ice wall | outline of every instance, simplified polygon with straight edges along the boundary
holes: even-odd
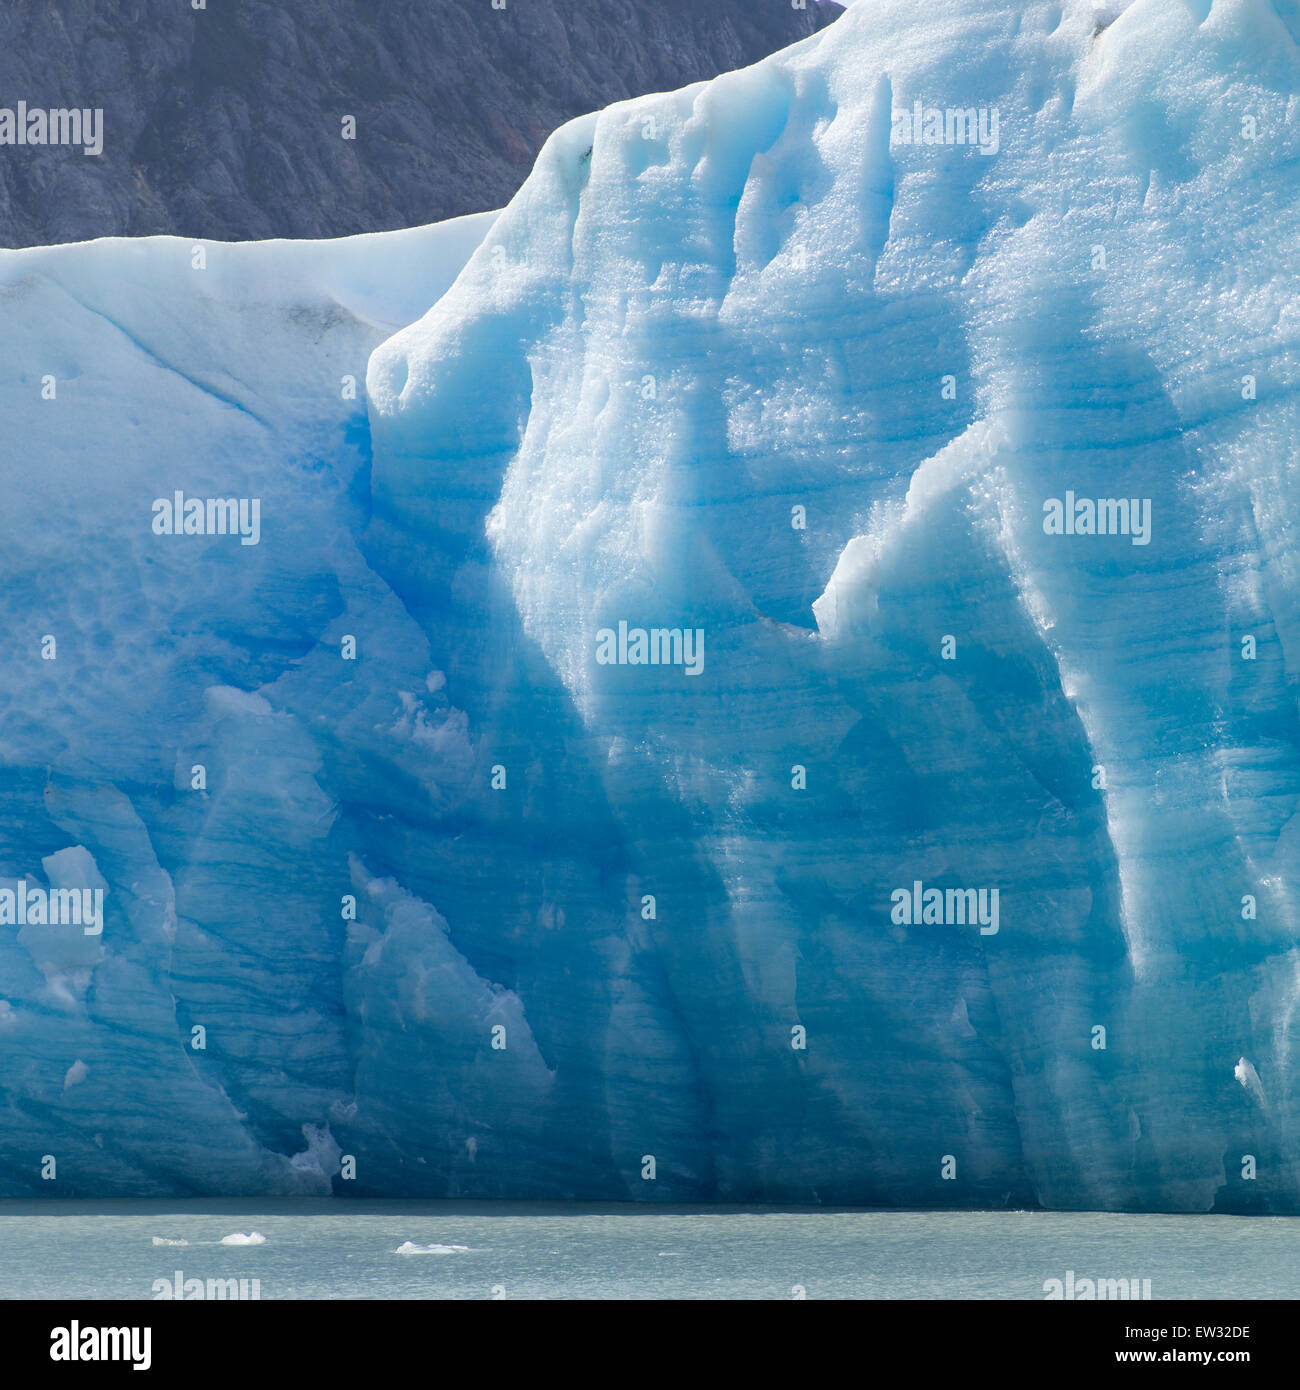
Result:
[[[1130,5],[953,3],[939,13],[901,3],[859,3],[828,33],[711,84],[615,107],[561,131],[450,295],[371,359],[374,494],[398,589],[446,655],[449,690],[481,732],[479,786],[496,763],[511,777],[483,812],[544,851],[489,890],[492,910],[448,913],[453,936],[473,958],[501,957],[503,921],[528,923],[509,962],[597,957],[609,998],[575,1001],[563,1026],[586,1030],[616,1166],[640,1196],[639,1156],[658,1156],[657,1196],[1295,1210],[1297,933],[1296,512],[1296,10],[1257,0],[1142,0]],[[603,632],[702,631],[705,669],[601,660]],[[909,918],[915,885],[999,892],[999,930]],[[547,977],[520,986],[529,1014],[565,986]]]
[[[455,743],[446,697],[431,690],[421,636],[369,569],[357,543],[368,511],[369,438],[363,383],[369,351],[444,292],[494,219],[489,215],[429,228],[328,243],[201,244],[166,238],[0,252],[0,417],[5,421],[2,614],[8,652],[0,672],[0,889],[102,888],[103,932],[0,923],[0,1192],[66,1195],[329,1190],[304,1124],[326,1133],[329,1104],[352,1091],[343,979],[348,844],[326,854],[338,796],[321,788],[326,744],[311,732],[327,720],[356,760],[399,763],[412,781],[424,775],[431,749]],[[340,668],[338,633],[363,624],[391,654],[372,678],[410,688],[375,712],[359,699],[334,712],[322,692]],[[261,531],[255,546],[234,535],[157,535],[154,503],[184,496],[258,499]]]

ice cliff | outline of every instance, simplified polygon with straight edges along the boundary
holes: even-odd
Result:
[[[717,81],[612,107],[557,132],[511,206],[451,256],[435,230],[357,246],[343,266],[328,248],[213,246],[200,272],[186,243],[103,244],[0,256],[7,439],[0,881],[105,889],[103,934],[0,927],[0,1187],[10,1192],[258,1191],[1299,1211],[1300,789],[1297,419],[1300,13],[1289,0],[1133,0],[1132,4],[861,1],[824,33]],[[183,498],[260,498],[260,537],[156,534],[151,505]],[[374,350],[355,402],[339,395],[385,327],[408,323]]]

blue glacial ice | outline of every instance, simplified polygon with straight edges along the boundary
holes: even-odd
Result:
[[[861,0],[836,25],[746,71],[611,108],[559,130],[500,216],[345,242],[227,246],[155,240],[0,253],[8,660],[0,670],[0,884],[104,889],[104,931],[0,926],[0,1192],[91,1196],[212,1191],[1300,1212],[1300,815],[1300,482],[1297,478],[1300,12],[1293,0],[1135,0],[1125,3]],[[260,537],[154,534],[150,506],[175,495],[260,499]]]

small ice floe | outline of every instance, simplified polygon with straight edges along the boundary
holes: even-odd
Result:
[[[406,1255],[423,1254],[444,1255],[470,1251],[470,1247],[454,1244],[449,1245],[441,1244],[420,1245],[407,1240],[393,1253]]]
[[[254,1231],[250,1233],[233,1233],[222,1238],[219,1244],[231,1246],[245,1246],[260,1245],[266,1242],[266,1237],[260,1233]]]
[[[1234,1069],[1234,1077],[1261,1106],[1265,1106],[1265,1099],[1260,1079],[1256,1070],[1251,1062],[1243,1056],[1239,1060]]]
[[[189,1242],[185,1239],[173,1239],[154,1236],[151,1243],[155,1246],[188,1246]]]

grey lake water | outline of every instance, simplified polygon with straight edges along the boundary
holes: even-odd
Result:
[[[193,1297],[212,1281],[244,1280],[244,1294],[265,1299],[927,1299],[1043,1299],[1050,1280],[1149,1280],[1151,1298],[1300,1298],[1300,1222],[1297,1218],[1020,1212],[902,1212],[379,1202],[138,1201],[107,1203],[0,1202],[0,1298],[151,1299],[179,1286]]]

